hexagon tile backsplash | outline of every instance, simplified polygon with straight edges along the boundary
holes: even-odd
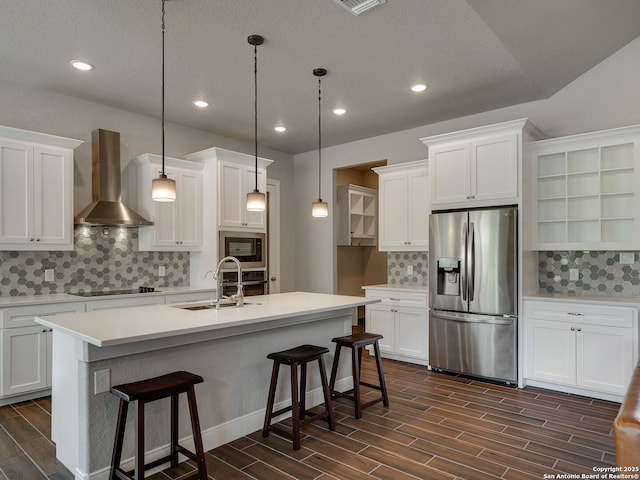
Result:
[[[142,286],[160,287],[189,285],[189,252],[138,252],[138,233],[136,228],[108,227],[108,234],[103,233],[104,227],[77,226],[74,233],[75,239],[73,251],[54,251],[32,252],[0,251],[0,296],[36,295],[105,289],[127,289]],[[54,269],[56,279],[50,283],[44,280],[44,269]],[[166,274],[163,278],[157,275],[159,265],[165,266]]]
[[[599,251],[574,251],[560,252],[547,251],[538,253],[539,279],[539,292],[575,295],[592,295],[630,297],[640,296],[640,266],[634,262],[638,259],[638,252],[629,252],[633,255],[634,263],[629,265],[620,263],[620,257],[618,252]],[[570,280],[570,269],[578,269],[578,280]]]
[[[387,283],[390,285],[405,286],[427,286],[428,282],[428,252],[388,252],[387,257]],[[409,275],[407,266],[413,266],[413,273]]]

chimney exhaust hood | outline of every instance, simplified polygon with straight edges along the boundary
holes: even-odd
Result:
[[[120,133],[99,129],[92,132],[92,202],[75,216],[75,223],[82,225],[116,225],[132,227],[154,224],[125,205],[121,200],[120,140]]]

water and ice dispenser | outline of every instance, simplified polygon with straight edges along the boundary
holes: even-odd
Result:
[[[445,295],[460,296],[460,272],[461,262],[459,258],[453,257],[445,257],[437,259],[437,295]]]

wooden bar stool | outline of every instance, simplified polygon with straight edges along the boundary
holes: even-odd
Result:
[[[292,411],[292,433],[286,432],[278,428],[278,432],[292,439],[294,450],[300,450],[300,430],[305,425],[321,418],[327,420],[330,430],[336,430],[331,409],[331,398],[322,356],[329,352],[328,348],[310,345],[303,345],[298,347],[283,351],[269,354],[266,358],[274,360],[268,397],[268,401],[262,433],[262,437],[268,437],[270,429],[275,429],[271,424],[272,419],[285,412]],[[305,406],[307,371],[307,364],[314,360],[318,361],[325,404],[325,411],[316,414],[307,410]],[[273,409],[280,364],[291,366],[291,405],[274,412]],[[298,365],[301,369],[300,384],[298,386]]]
[[[196,402],[194,385],[203,382],[203,377],[184,371],[179,371],[149,379],[112,387],[110,391],[120,399],[114,447],[109,480],[144,480],[144,471],[170,461],[172,467],[176,467],[178,463],[178,452],[197,463],[199,478],[203,480],[207,480],[207,473]],[[171,397],[171,454],[145,465],[144,460],[145,451],[144,446],[144,408],[145,404],[167,397]],[[131,401],[137,401],[135,440],[135,469],[126,473],[120,466],[128,407]],[[178,444],[178,400],[181,393],[187,393],[193,435],[196,453],[190,451]]]
[[[360,420],[362,409],[381,401],[385,407],[389,406],[389,402],[388,397],[382,364],[378,340],[383,338],[382,335],[364,332],[346,336],[333,338],[332,342],[336,343],[336,348],[332,368],[330,382],[330,389],[332,398],[342,397],[352,400],[355,406],[355,418]],[[352,364],[353,388],[344,392],[335,391],[335,384],[340,355],[342,347],[352,348]],[[379,385],[376,385],[360,381],[363,346],[373,345],[379,382]],[[361,404],[360,385],[362,385],[381,391],[381,397]]]

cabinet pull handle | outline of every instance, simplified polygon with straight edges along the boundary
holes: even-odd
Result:
[[[575,316],[584,316],[584,313],[576,312],[568,312],[568,315]]]
[[[389,300],[392,301],[400,301],[400,298],[396,298],[390,297]]]

